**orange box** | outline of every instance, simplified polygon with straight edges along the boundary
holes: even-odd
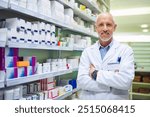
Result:
[[[25,67],[29,66],[29,61],[18,61],[17,63],[17,67]]]

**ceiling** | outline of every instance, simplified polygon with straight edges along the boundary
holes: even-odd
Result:
[[[114,18],[117,24],[117,28],[116,32],[119,33],[138,33],[146,35],[148,34],[148,35],[150,34],[150,0],[110,0],[110,7],[111,11],[114,16]],[[137,11],[133,12],[133,15],[128,15],[128,14],[121,16],[115,16],[115,13],[112,12],[115,10],[120,11],[130,9],[134,9],[136,8],[143,8],[139,11]],[[139,26],[142,24],[147,24],[149,25],[147,29],[149,30],[148,32],[142,32],[142,28]],[[143,7],[147,7],[149,9],[145,11],[143,12],[145,13],[139,13],[145,8]],[[128,11],[129,14],[130,12],[132,10]]]

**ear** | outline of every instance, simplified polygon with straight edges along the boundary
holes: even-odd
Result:
[[[114,27],[114,32],[116,30],[117,26],[117,24],[115,24]]]

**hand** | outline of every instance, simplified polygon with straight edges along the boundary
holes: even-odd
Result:
[[[92,75],[91,77],[92,73],[95,71],[95,67],[92,63],[90,66],[89,74],[92,79]]]

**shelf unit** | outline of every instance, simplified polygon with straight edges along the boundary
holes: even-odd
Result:
[[[72,32],[87,36],[89,36],[93,38],[98,38],[98,34],[97,36],[96,32],[92,32],[88,29],[81,27],[78,25],[73,25],[67,24],[51,17],[46,16],[41,14],[37,12],[32,11],[22,7],[12,4],[11,4],[8,2],[0,0],[0,10],[3,9],[6,13],[17,14],[17,16],[21,15],[31,19],[35,19],[41,21],[53,24],[64,29],[65,30],[72,31]],[[73,68],[75,69],[64,70],[56,72],[47,73],[32,75],[27,77],[23,77],[14,79],[10,79],[5,81],[0,81],[0,88],[4,88],[22,84],[30,82],[47,78],[47,77],[51,77],[58,76],[74,72],[74,71],[78,71],[78,68]],[[82,51],[85,49],[83,48],[75,48],[63,47],[53,46],[41,45],[22,43],[9,42],[9,40],[7,43],[0,40],[0,47],[19,48],[27,49],[46,50],[59,50],[59,54],[61,50],[62,51]],[[94,23],[96,20],[96,18],[88,15],[68,3],[64,0],[56,0],[61,3],[66,7],[73,9],[75,15],[86,21]],[[97,6],[88,0],[80,0],[80,2],[81,2],[87,6],[89,8],[95,12],[99,13],[102,12]],[[81,89],[76,88],[78,89],[75,89],[71,92],[69,92],[62,96],[57,97],[56,100],[64,99],[65,98],[72,95],[74,93],[75,93]]]
[[[135,75],[142,76],[150,76],[150,62],[149,64],[150,60],[149,61],[150,57],[150,42],[129,42],[128,45],[132,47],[134,53],[134,57],[136,65],[135,64],[136,68],[135,71]],[[133,82],[132,85],[130,95],[130,99],[145,99],[143,100],[147,99],[150,100],[150,94],[139,93],[137,92],[132,92],[132,89],[144,88],[148,88],[150,87],[150,83],[138,82]]]

